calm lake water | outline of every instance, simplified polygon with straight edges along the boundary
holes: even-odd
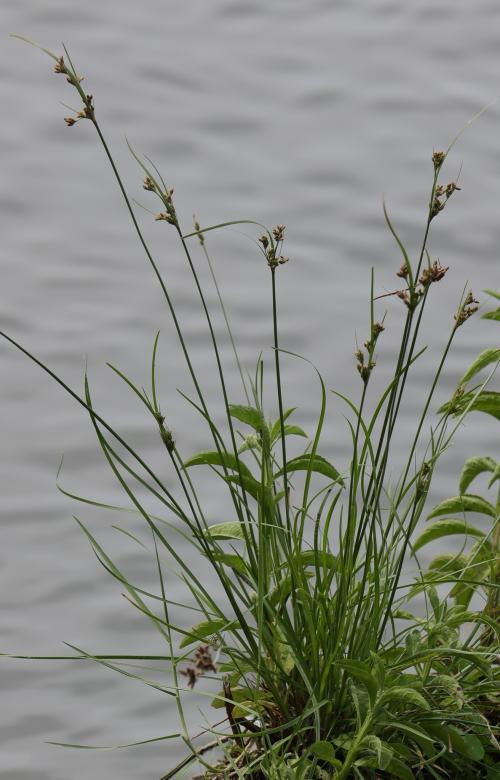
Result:
[[[367,335],[370,268],[374,265],[378,292],[395,290],[400,259],[382,219],[382,196],[413,254],[419,246],[432,172],[431,151],[444,148],[465,122],[500,93],[500,5],[492,0],[348,1],[245,0],[133,1],[20,0],[2,6],[1,241],[0,325],[80,391],[87,362],[95,406],[161,470],[168,485],[174,484],[151,423],[136,400],[104,364],[110,360],[140,384],[148,383],[148,363],[155,332],[161,328],[159,374],[162,404],[184,455],[209,446],[207,431],[175,389],[192,392],[164,302],[128,220],[116,186],[90,123],[66,129],[62,101],[75,105],[74,93],[41,53],[7,37],[8,31],[27,35],[58,52],[63,39],[77,63],[132,196],[153,209],[124,139],[154,159],[174,189],[178,211],[187,230],[194,211],[203,225],[238,218],[287,224],[289,264],[278,272],[283,347],[309,357],[322,372],[328,387],[348,394],[360,392],[352,351]],[[110,528],[116,521],[147,538],[139,521],[76,505],[56,490],[56,473],[63,454],[62,486],[73,493],[113,503],[125,503],[100,453],[84,411],[23,355],[4,343],[0,345],[0,477],[1,481],[0,570],[1,651],[40,654],[65,653],[64,640],[89,652],[163,652],[155,632],[120,595],[122,589],[100,567],[72,516],[83,519],[134,581],[154,587],[150,560],[133,541]],[[2,660],[0,667],[0,780],[53,780],[107,778],[157,780],[184,752],[168,743],[115,752],[70,751],[48,745],[44,741],[112,745],[156,737],[177,729],[176,715],[170,698],[94,664]],[[402,453],[438,358],[463,286],[468,280],[475,293],[499,285],[500,107],[497,103],[466,131],[450,157],[445,179],[460,177],[461,190],[433,226],[430,249],[451,271],[432,293],[432,312],[422,341],[430,347],[415,369],[394,454]],[[257,232],[246,226],[211,236],[209,245],[243,361],[251,370],[261,350],[270,365],[271,336],[269,274],[253,242]],[[139,216],[172,292],[211,409],[220,416],[219,389],[201,310],[182,254],[171,231],[141,210]],[[431,501],[456,493],[458,469],[468,454],[498,454],[498,430],[486,420],[471,418],[442,462]],[[478,349],[498,342],[496,329],[477,318],[459,332],[439,394],[444,399]],[[312,430],[319,391],[312,371],[303,361],[284,360],[287,406],[298,406],[296,422]],[[343,470],[348,462],[348,439],[341,402],[329,393],[329,419],[322,450]],[[389,298],[379,310],[388,312],[379,354],[376,383],[388,376],[404,313],[399,301]],[[213,290],[209,287],[233,402],[242,398]],[[220,500],[207,477],[197,475],[209,518],[222,521]],[[203,727],[202,697],[195,698],[193,719]],[[170,577],[172,598],[182,597],[178,580]],[[209,283],[202,256],[196,255],[202,277]],[[176,618],[188,626],[193,618],[180,610]]]

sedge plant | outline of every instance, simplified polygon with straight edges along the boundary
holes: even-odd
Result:
[[[95,132],[119,188],[132,227],[163,294],[193,384],[192,396],[185,396],[206,428],[206,450],[186,456],[162,410],[156,370],[159,337],[154,341],[148,390],[139,387],[119,368],[110,366],[150,414],[151,435],[157,435],[178,486],[172,489],[94,406],[87,376],[80,395],[7,333],[1,335],[41,367],[86,410],[105,458],[126,498],[126,509],[139,514],[150,537],[151,562],[157,574],[157,591],[145,590],[118,567],[81,519],[77,520],[102,566],[124,586],[129,602],[149,620],[165,644],[164,655],[95,655],[74,646],[71,658],[90,660],[162,691],[177,707],[179,729],[158,739],[182,739],[187,755],[162,777],[346,780],[352,778],[499,778],[498,505],[488,504],[492,527],[470,554],[423,570],[416,555],[420,547],[450,533],[464,532],[464,526],[434,523],[415,540],[415,528],[424,515],[431,482],[441,456],[466,415],[487,403],[490,414],[500,417],[500,396],[488,387],[499,358],[498,348],[465,375],[454,398],[431,417],[435,392],[454,342],[479,305],[470,290],[464,291],[408,443],[407,456],[396,481],[391,478],[391,457],[406,388],[423,352],[418,339],[426,313],[448,269],[430,255],[430,228],[459,188],[455,182],[442,183],[441,176],[449,149],[433,153],[428,204],[419,253],[411,257],[384,207],[384,215],[400,258],[396,268],[400,288],[390,294],[399,301],[403,318],[401,338],[388,385],[374,402],[369,392],[384,322],[372,272],[367,340],[355,353],[361,389],[357,401],[337,394],[346,407],[351,445],[349,463],[334,464],[321,453],[329,392],[319,372],[317,422],[311,436],[295,423],[282,380],[278,298],[279,279],[286,261],[284,225],[269,228],[247,219],[185,229],[180,223],[171,189],[153,162],[131,151],[142,171],[143,187],[159,205],[155,220],[176,232],[209,333],[224,415],[224,423],[216,425],[191,358],[171,294],[153,256],[98,119],[93,96],[82,89],[81,79],[66,48],[60,56],[44,49],[81,101],[80,110],[64,119],[69,128],[82,121]],[[260,357],[253,376],[245,375],[219,292],[219,297],[242,383],[241,398],[230,398],[212,320],[193,257],[200,247],[213,272],[207,245],[210,232],[243,222],[258,232],[257,246],[269,281],[272,322],[272,381]],[[198,469],[205,469],[226,489],[233,515],[227,522],[211,523],[196,485]],[[185,713],[186,697],[199,694],[201,676],[217,681],[206,710],[208,726],[199,735]],[[188,629],[173,622],[173,583],[184,586],[184,606],[198,617]],[[490,471],[492,485],[499,476],[498,463],[490,457],[468,468],[464,491],[480,470]],[[140,675],[131,669],[130,662],[161,663],[169,680]],[[468,596],[480,585],[488,596],[475,607]],[[289,457],[291,437],[304,443],[300,454]],[[179,541],[191,547],[190,566],[179,552]],[[69,494],[74,499],[112,510],[119,508]],[[486,368],[487,375],[467,391],[464,386]],[[275,402],[270,406],[263,388],[271,382]],[[412,607],[417,596],[426,605],[423,613]],[[468,506],[465,494],[460,500],[462,512],[480,505]],[[217,582],[217,598],[207,581]],[[430,516],[443,516],[443,505]],[[412,561],[410,579],[404,566]]]

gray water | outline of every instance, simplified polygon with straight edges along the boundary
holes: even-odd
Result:
[[[1,88],[1,326],[80,391],[87,360],[95,406],[162,470],[161,447],[142,408],[104,364],[112,361],[140,384],[148,382],[149,355],[156,330],[161,329],[159,376],[162,400],[181,450],[186,455],[209,445],[207,431],[175,390],[192,391],[163,301],[129,221],[90,123],[66,129],[61,101],[75,105],[73,93],[41,53],[7,37],[9,31],[24,34],[59,52],[61,39],[69,45],[132,196],[153,209],[124,139],[153,158],[175,190],[177,208],[187,230],[194,211],[203,225],[240,218],[287,225],[289,264],[279,271],[279,300],[283,347],[308,356],[322,372],[328,387],[350,394],[360,392],[352,351],[366,337],[370,267],[375,266],[378,292],[397,289],[400,259],[382,219],[382,194],[399,229],[414,254],[419,246],[432,172],[431,151],[444,148],[462,125],[500,92],[500,5],[489,0],[341,1],[150,0],[142,4],[131,1],[20,0],[2,5]],[[62,485],[68,490],[104,501],[124,503],[119,490],[103,461],[84,411],[23,355],[4,343],[0,347],[0,476],[1,482],[0,569],[1,651],[40,654],[65,653],[63,639],[90,652],[163,652],[153,629],[120,597],[121,589],[99,566],[71,515],[78,513],[132,578],[146,585],[154,580],[150,562],[133,542],[110,528],[119,518],[71,502],[56,490],[56,472],[63,453]],[[0,779],[10,780],[158,779],[184,752],[169,742],[116,752],[72,751],[46,745],[45,740],[111,745],[159,736],[177,729],[176,713],[168,697],[95,665],[3,660],[0,665]],[[443,346],[462,287],[468,279],[475,293],[499,285],[500,108],[497,103],[466,131],[450,157],[445,177],[455,179],[462,164],[459,192],[433,226],[430,249],[451,271],[436,289],[425,340],[430,348],[415,371],[395,453],[401,452]],[[253,243],[257,233],[248,226],[211,235],[210,248],[244,364],[252,369],[261,349],[270,363],[269,273]],[[184,259],[170,229],[141,211],[139,216],[173,294],[210,407],[220,415],[218,386],[203,318]],[[495,426],[473,417],[443,460],[430,502],[456,493],[458,471],[466,455],[495,454]],[[459,332],[439,394],[444,399],[479,348],[496,342],[493,325],[475,319]],[[312,430],[319,391],[312,370],[302,361],[285,359],[286,404],[300,406],[295,421]],[[340,402],[329,393],[329,424],[323,447],[339,468],[346,468],[348,440]],[[387,377],[404,316],[401,303],[389,297],[377,371]],[[219,498],[200,474],[199,484],[210,520],[221,520]],[[228,346],[222,349],[233,401],[243,401]],[[125,518],[126,527],[138,532],[141,522]],[[209,304],[216,311],[216,297],[210,288]],[[203,716],[195,709],[194,722],[203,725]],[[205,280],[203,257],[196,257]],[[189,625],[189,613],[176,617]],[[165,481],[175,483],[165,466]]]

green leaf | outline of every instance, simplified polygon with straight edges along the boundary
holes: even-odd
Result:
[[[441,573],[450,573],[454,576],[459,575],[463,569],[465,569],[469,560],[469,556],[461,554],[446,553],[436,556],[429,565],[429,569],[438,571]]]
[[[225,619],[213,619],[211,620],[203,621],[192,627],[189,634],[183,638],[180,644],[180,648],[183,648],[195,642],[203,641],[215,634],[219,633],[221,631],[233,628],[237,625],[235,621],[229,622]]]
[[[414,780],[415,776],[413,772],[407,764],[398,759],[394,758],[388,765],[387,770],[391,775],[402,780]]]
[[[296,584],[294,579],[290,574],[289,576],[284,577],[276,587],[267,594],[266,599],[270,605],[274,608],[283,606],[287,600]],[[310,579],[313,575],[309,573],[305,573],[305,578]]]
[[[220,552],[214,552],[212,556],[214,560],[228,566],[241,575],[247,575],[248,573],[247,565],[242,557],[238,555]]]
[[[468,459],[465,463],[460,476],[459,487],[460,493],[463,495],[473,480],[480,474],[486,472],[495,472],[497,465],[495,461],[489,456],[483,457],[475,457]]]
[[[307,434],[301,427],[294,425],[284,425],[284,436],[297,435],[303,437],[308,438]],[[271,445],[275,444],[275,442],[281,439],[281,428],[279,425],[277,431],[274,431],[274,427],[271,433],[270,440]]]
[[[385,682],[386,670],[385,665],[379,655],[372,651],[370,651],[370,655],[372,662],[372,674],[376,681],[378,689],[381,690],[384,688]]]
[[[239,705],[235,705],[233,709],[232,714],[233,718],[238,719],[251,717],[259,714],[264,710],[263,706],[258,703],[254,701],[248,700],[243,700]]]
[[[253,709],[260,704],[265,706],[269,701],[263,693],[254,688],[250,688],[245,686],[236,686],[231,689],[231,701],[235,704],[246,705],[248,708]],[[222,700],[225,696],[222,690],[219,695],[212,700],[211,706],[216,709],[220,709],[226,707],[226,702]],[[247,709],[243,712],[238,717],[244,717],[250,714]]]
[[[269,508],[274,508],[274,498],[270,490],[265,488],[263,489],[261,483],[256,480],[252,475],[243,474],[241,478],[237,475],[233,476],[224,477],[224,480],[229,484],[235,484],[244,488],[245,492],[251,496],[259,503],[262,501],[266,501]]]
[[[338,666],[345,670],[348,676],[352,677],[363,683],[363,684],[368,691],[372,705],[378,693],[378,686],[376,681],[372,674],[370,669],[367,663],[358,660],[350,659],[345,659],[338,662]]]
[[[456,534],[480,537],[484,537],[485,534],[480,530],[474,527],[469,525],[465,521],[460,519],[445,518],[435,522],[424,530],[413,544],[413,549],[415,552],[430,542],[443,537]]]
[[[500,307],[495,310],[490,311],[486,313],[481,316],[482,319],[494,320],[495,321],[500,321]]]
[[[494,417],[495,419],[500,420],[500,393],[493,391],[482,391],[476,400],[472,404],[470,411],[480,411]]]
[[[432,749],[434,743],[432,737],[424,731],[420,725],[418,726],[412,722],[411,724],[393,719],[386,721],[377,720],[377,725],[381,728],[392,728],[407,734],[425,750]]]
[[[181,733],[175,733],[166,735],[155,738],[151,738],[132,743],[109,746],[98,746],[82,744],[65,743],[52,741],[47,741],[46,744],[63,747],[77,749],[103,751],[109,751],[128,748],[167,740],[181,737]]]
[[[307,550],[301,552],[295,557],[303,567],[316,566],[335,569],[337,564],[337,556],[331,553],[312,550]]]
[[[492,349],[487,349],[481,352],[461,378],[458,383],[458,386],[462,386],[468,383],[472,377],[473,377],[488,365],[499,361],[500,357],[500,348],[490,348]]]
[[[261,410],[248,406],[230,404],[229,407],[230,415],[253,428],[257,431],[261,431],[264,424],[264,420]]]
[[[488,391],[484,390],[475,398],[473,392],[466,393],[453,403],[453,414],[456,416],[462,414],[468,407],[468,412],[479,411],[490,415],[500,421],[500,393],[493,391]],[[439,409],[439,412],[448,412],[450,409],[450,403],[448,402]]]
[[[281,430],[281,419],[278,418],[274,423],[272,427],[270,432],[270,436],[271,442],[276,440],[280,436]],[[296,410],[296,407],[292,407],[283,412],[283,424],[287,420],[290,415]]]
[[[407,706],[413,706],[421,709],[430,710],[430,705],[422,695],[416,689],[405,686],[395,686],[385,690],[379,700],[380,704],[386,704],[392,702],[401,703]]]
[[[342,482],[339,472],[324,458],[316,453],[312,458],[308,453],[294,458],[287,463],[287,474],[302,470],[306,471],[310,470],[323,475],[334,481]],[[283,469],[280,469],[273,477],[278,478],[284,474]]]
[[[309,752],[313,754],[318,759],[329,762],[332,766],[341,766],[340,762],[336,759],[334,746],[329,742],[321,740],[312,744],[309,748]]]
[[[228,522],[211,525],[205,531],[205,535],[206,535],[215,540],[240,539],[240,540],[245,538],[243,528],[240,522],[234,521],[236,522]]]
[[[307,438],[307,434],[300,426],[294,425],[284,425],[285,436],[292,435],[296,435]]]
[[[486,289],[482,292],[484,292],[500,301],[500,293],[499,291],[495,291],[491,289]]]
[[[495,510],[493,506],[482,497],[470,494],[463,495],[454,497],[444,500],[436,506],[428,516],[428,520],[436,517],[452,513],[456,513],[475,512],[495,517]]]
[[[241,472],[242,476],[252,476],[250,471],[244,463],[232,453],[220,453],[216,451],[201,451],[185,461],[184,465],[186,468],[198,465],[209,465],[225,467],[227,469]]]
[[[362,747],[366,747],[375,753],[377,758],[377,768],[381,770],[386,770],[394,757],[393,752],[389,745],[383,743],[381,739],[375,735],[367,735],[363,740]]]
[[[484,756],[484,749],[479,739],[474,734],[463,734],[453,726],[449,725],[445,726],[440,724],[430,723],[426,723],[425,727],[428,732],[438,738],[448,749],[452,748],[452,750],[474,761],[480,761]]]

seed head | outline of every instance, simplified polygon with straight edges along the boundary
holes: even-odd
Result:
[[[53,69],[56,74],[66,74],[67,72],[66,65],[65,65],[63,56],[61,56],[57,61]]]
[[[202,674],[207,671],[217,672],[217,670],[212,657],[210,647],[209,645],[201,645],[195,652],[195,666]]]
[[[203,233],[202,234],[200,225],[194,216],[193,215],[195,229],[197,232],[198,236],[201,246],[204,246],[205,242],[205,239]]]
[[[428,269],[424,269],[419,279],[419,283],[424,287],[428,287],[431,283],[440,281],[444,277],[446,273],[449,269],[449,267],[444,267],[440,265],[439,261],[435,261]]]
[[[170,214],[166,212],[159,212],[155,217],[155,221],[165,221],[169,223],[170,224],[175,225],[176,223],[176,219]]]
[[[68,127],[73,127],[71,126],[75,125],[78,120],[73,117],[64,117],[64,120]]]
[[[187,667],[185,670],[181,670],[180,673],[184,676],[188,678],[187,684],[190,689],[194,688],[197,681],[201,674],[198,670],[192,667]]]
[[[456,315],[454,315],[455,323],[455,327],[457,328],[464,324],[478,309],[479,301],[474,298],[471,290],[466,297],[463,306],[461,307]]]
[[[440,168],[444,161],[445,157],[446,156],[444,152],[434,152],[432,156],[432,160],[434,167],[436,171]]]
[[[262,245],[264,249],[268,249],[267,248],[269,244],[269,239],[267,235],[265,234],[263,234],[259,239],[259,241]]]
[[[445,192],[445,193],[447,200],[455,191],[459,190],[460,192],[461,188],[457,186],[455,182],[451,182],[446,185]]]
[[[153,180],[148,176],[146,176],[143,182],[143,188],[148,191],[155,191],[155,186]]]
[[[173,453],[175,449],[175,441],[170,430],[161,423],[160,426],[160,435],[165,446],[169,453]]]
[[[364,383],[366,384],[370,377],[372,371],[375,366],[376,365],[374,361],[370,361],[366,364],[362,363],[358,363],[357,368]]]
[[[277,225],[273,230],[273,235],[276,242],[279,242],[284,240],[284,236],[285,226],[283,225]]]

